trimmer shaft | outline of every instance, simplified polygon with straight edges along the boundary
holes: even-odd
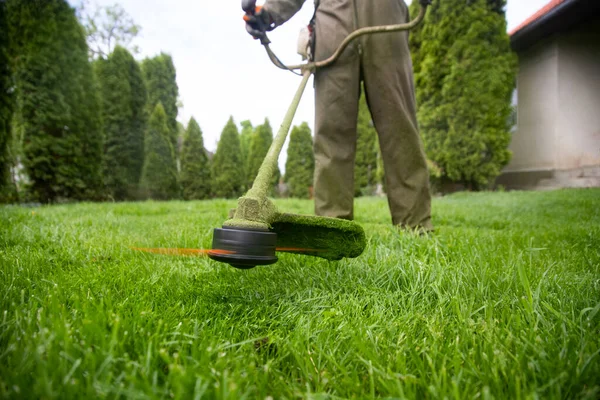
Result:
[[[238,269],[251,269],[258,265],[267,265],[275,263],[278,259],[276,255],[277,234],[269,231],[222,227],[224,228],[214,228],[212,249],[208,254],[211,259],[221,262],[225,262]]]

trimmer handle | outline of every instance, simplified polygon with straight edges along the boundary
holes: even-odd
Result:
[[[244,21],[248,22],[252,16],[261,10],[262,6],[256,6],[256,0],[242,0],[242,8],[245,13],[244,17]],[[256,18],[254,23],[258,25],[258,30],[264,33],[260,39],[262,45],[267,45],[271,43],[265,33],[273,29],[268,27],[260,18]]]
[[[242,0],[242,8],[245,13],[250,15],[254,15],[255,14],[256,4],[256,0]]]

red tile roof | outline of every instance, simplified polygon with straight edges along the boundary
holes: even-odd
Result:
[[[509,32],[510,37],[527,26],[538,20],[563,3],[570,0],[551,0],[551,1],[517,27]]]

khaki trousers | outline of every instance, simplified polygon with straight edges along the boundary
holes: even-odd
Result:
[[[427,166],[417,124],[412,65],[408,44],[408,33],[402,32],[381,34],[364,37],[348,48],[335,65],[315,71],[316,116],[314,149],[315,157],[315,211],[317,215],[349,219],[353,219],[354,179],[354,167],[358,106],[362,81],[364,86],[367,101],[379,139],[384,165],[388,201],[393,224],[409,228],[431,229],[431,199]],[[408,21],[408,10],[402,0],[348,0],[332,1],[322,0],[316,18],[316,42],[315,57],[318,61],[331,55],[346,35],[361,27],[402,23]]]

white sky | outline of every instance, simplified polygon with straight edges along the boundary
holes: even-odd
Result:
[[[254,41],[244,30],[240,0],[91,0],[101,5],[111,5],[118,2],[143,29],[135,42],[141,51],[137,58],[155,55],[163,51],[172,55],[175,64],[180,97],[184,107],[180,109],[178,119],[186,126],[190,117],[194,116],[202,128],[206,149],[214,151],[222,129],[231,114],[239,125],[240,120],[250,119],[255,126],[268,117],[276,133],[300,81],[300,77],[278,69],[272,65],[258,41]],[[313,0],[306,0],[303,9],[289,22],[271,33],[272,47],[283,61],[289,63],[300,63],[300,57],[296,55],[296,41],[299,30],[309,22],[313,12]],[[550,0],[508,0],[507,15],[509,30],[516,27]],[[312,80],[308,86],[294,121],[295,126],[306,120],[312,128],[314,115]],[[69,0],[73,4],[78,4],[81,0]],[[285,152],[280,159],[280,165],[285,157]]]

